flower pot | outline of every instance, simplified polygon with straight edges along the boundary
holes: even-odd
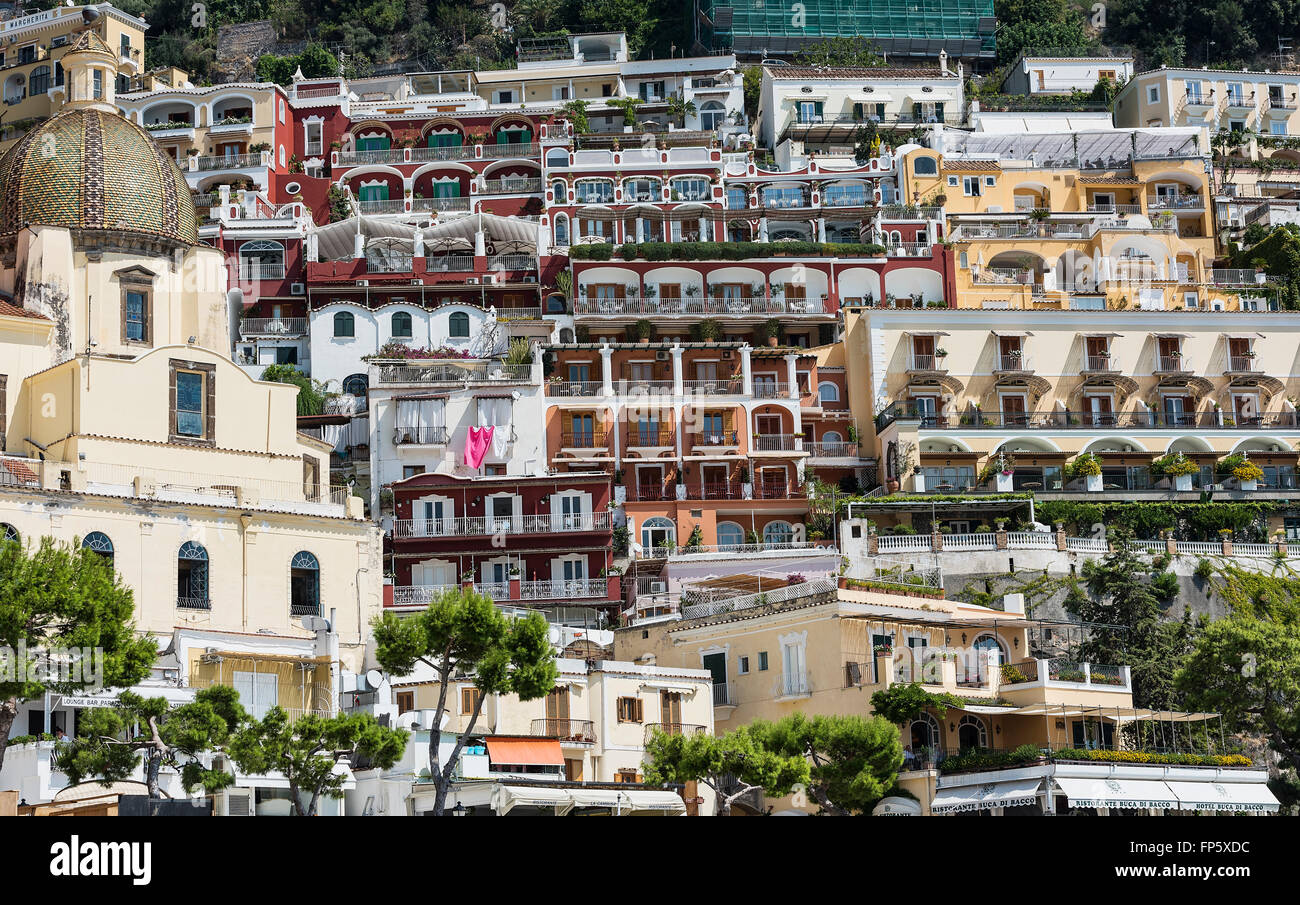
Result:
[[[771,347],[776,347],[779,341],[778,337],[772,336],[768,338],[768,345]]]
[[[1240,490],[1250,492],[1256,491],[1258,487],[1258,482],[1254,480],[1246,481],[1239,481]]]
[[[1089,475],[1085,476],[1085,484],[1087,492],[1101,492],[1103,489],[1103,479],[1101,474]]]
[[[918,493],[924,493],[926,489],[925,478],[924,474],[917,473],[912,476],[913,492]]]
[[[994,477],[992,484],[995,491],[1004,493],[1013,491],[1013,474],[998,472]]]
[[[889,480],[886,485],[887,493],[891,495],[898,492],[899,486],[899,482],[896,480]]]
[[[1175,475],[1173,481],[1175,490],[1182,492],[1193,491],[1192,480],[1193,476],[1191,474]]]

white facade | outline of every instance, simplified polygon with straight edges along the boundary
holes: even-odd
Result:
[[[1068,94],[1075,91],[1091,91],[1104,76],[1117,85],[1127,82],[1133,76],[1133,59],[1129,57],[1031,57],[1022,55],[1013,65],[1001,88],[1006,94],[1029,95]]]

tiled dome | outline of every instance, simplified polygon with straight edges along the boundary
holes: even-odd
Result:
[[[11,235],[28,225],[60,226],[75,230],[118,230],[144,234],[156,239],[190,245],[197,244],[197,223],[193,201],[184,176],[174,161],[156,145],[146,131],[122,117],[96,108],[66,109],[26,134],[0,160],[0,235]]]

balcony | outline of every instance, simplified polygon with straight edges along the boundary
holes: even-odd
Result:
[[[645,426],[630,425],[627,430],[626,439],[628,448],[637,447],[647,448],[670,447],[675,446],[675,431],[669,427]]]
[[[800,498],[803,494],[798,491],[797,485],[784,481],[765,480],[753,485],[753,491],[754,499],[765,500],[783,500]]]
[[[804,449],[809,452],[812,458],[858,458],[858,444],[851,441],[815,441],[805,444]]]
[[[448,441],[448,429],[444,426],[439,427],[423,426],[397,426],[394,433],[394,444],[399,446],[412,445],[445,445]]]
[[[362,199],[358,201],[358,207],[362,214],[400,214],[405,212],[405,200],[401,198],[390,199],[385,198],[381,199]]]
[[[592,450],[608,450],[608,436],[604,427],[597,427],[590,430],[562,430],[561,435],[561,448],[565,449]]]
[[[1111,356],[1107,353],[1098,355],[1084,354],[1081,372],[1088,374],[1109,374],[1118,373],[1118,369],[1113,365]]]
[[[1001,353],[996,356],[993,370],[996,375],[1033,373],[1033,366],[1032,357],[1016,352],[1010,353]]]
[[[738,431],[731,429],[724,429],[715,431],[703,431],[693,437],[692,444],[692,454],[697,450],[704,450],[707,456],[709,450],[723,449],[738,446]]]
[[[644,733],[644,739],[648,743],[656,733],[675,736],[695,736],[708,734],[708,727],[701,724],[671,723],[646,723]]]
[[[1131,694],[1131,682],[1128,666],[1094,664],[1069,660],[1065,658],[1031,659],[1003,665],[1000,685],[1005,693],[1035,687],[1057,687],[1071,689],[1090,687],[1096,691]]]
[[[286,274],[285,265],[281,263],[266,263],[242,261],[239,264],[239,280],[244,281],[267,280],[283,280]]]
[[[411,212],[427,213],[431,212],[468,211],[470,206],[470,199],[466,197],[457,197],[438,197],[432,198],[416,197],[411,199]]]
[[[538,143],[513,143],[485,144],[481,146],[483,159],[532,158],[538,157],[540,152]]]
[[[886,246],[888,257],[899,257],[928,258],[932,256],[932,246],[928,243],[892,243]]]
[[[1227,355],[1227,366],[1224,374],[1231,375],[1258,375],[1263,372],[1257,363],[1256,354],[1231,355]]]
[[[778,702],[810,697],[813,690],[812,683],[806,674],[784,673],[776,678],[773,689],[773,698]]]
[[[239,330],[241,338],[248,338],[260,336],[281,337],[302,336],[307,334],[307,318],[292,318],[242,318],[239,322]]]
[[[525,364],[518,365],[486,360],[466,360],[462,361],[431,361],[423,363],[381,363],[377,365],[377,383],[383,385],[412,384],[416,385],[447,384],[465,386],[481,384],[528,383],[532,378],[532,366]]]
[[[945,361],[946,356],[938,356],[928,353],[912,353],[909,357],[907,369],[910,372],[947,372]]]
[[[1089,431],[1122,429],[1135,430],[1168,428],[1233,430],[1252,429],[1295,429],[1298,424],[1297,412],[1279,411],[1252,417],[1238,417],[1227,411],[1180,412],[1150,411],[1117,412],[1061,411],[1038,412],[974,410],[955,415],[946,415],[927,409],[919,409],[905,401],[892,404],[877,416],[877,431],[898,420],[919,421],[922,430],[949,430],[1060,429]]]
[[[410,149],[410,162],[416,162],[458,161],[475,158],[474,146],[466,146],[418,147]],[[354,152],[348,155],[340,155],[340,164],[354,163],[359,162],[353,158],[356,153],[374,153],[372,152]]]
[[[1147,206],[1149,210],[1159,211],[1166,210],[1204,210],[1206,201],[1198,194],[1182,194],[1180,195],[1165,195],[1147,196]]]
[[[242,154],[233,154],[218,156],[190,156],[190,170],[203,172],[271,166],[270,152],[255,152]]]
[[[1157,353],[1153,368],[1153,374],[1175,374],[1190,373],[1190,369],[1187,365],[1181,353]]]
[[[753,452],[788,452],[799,451],[802,447],[801,438],[796,437],[792,434],[761,434],[755,433],[753,439]]]
[[[430,273],[442,273],[459,272],[471,273],[475,272],[474,256],[468,255],[444,255],[425,258],[425,272]]]
[[[632,502],[666,502],[678,499],[677,492],[678,485],[672,482],[663,483],[648,483],[638,484],[627,487],[627,501]],[[684,492],[686,486],[681,485]]]
[[[534,255],[519,253],[491,255],[487,260],[488,271],[504,270],[508,271],[533,270],[537,268],[538,258]]]
[[[1140,204],[1128,203],[1091,203],[1087,205],[1087,212],[1092,213],[1126,215],[1139,214],[1143,212]]]
[[[606,578],[585,578],[581,579],[557,579],[525,581],[520,582],[520,600],[556,600],[603,599],[608,596],[609,586]]]
[[[537,737],[556,738],[563,744],[572,745],[594,745],[596,741],[594,722],[590,720],[558,719],[547,718],[532,720],[530,735]]]
[[[402,273],[406,274],[413,273],[414,260],[412,255],[389,251],[384,253],[382,257],[367,257],[366,262],[366,273]]]
[[[198,611],[207,611],[211,610],[211,600],[206,597],[199,598],[195,597],[177,597],[177,601],[176,605],[178,609]]]
[[[399,539],[429,539],[445,537],[482,537],[501,533],[526,535],[591,532],[608,532],[612,530],[612,515],[608,510],[578,515],[564,515],[560,514],[395,520],[393,536]]]
[[[711,316],[718,315],[738,317],[760,317],[790,314],[828,314],[825,303],[819,299],[804,299],[777,297],[689,298],[661,298],[652,297],[593,298],[581,297],[573,301],[574,313],[580,315],[615,317]]]
[[[1295,111],[1297,107],[1296,101],[1294,96],[1290,99],[1280,96],[1270,95],[1267,102],[1269,110],[1288,111]]]

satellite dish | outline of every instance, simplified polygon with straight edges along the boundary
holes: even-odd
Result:
[[[365,675],[365,680],[370,689],[376,689],[382,685],[384,679],[383,674],[379,669],[370,669]]]

